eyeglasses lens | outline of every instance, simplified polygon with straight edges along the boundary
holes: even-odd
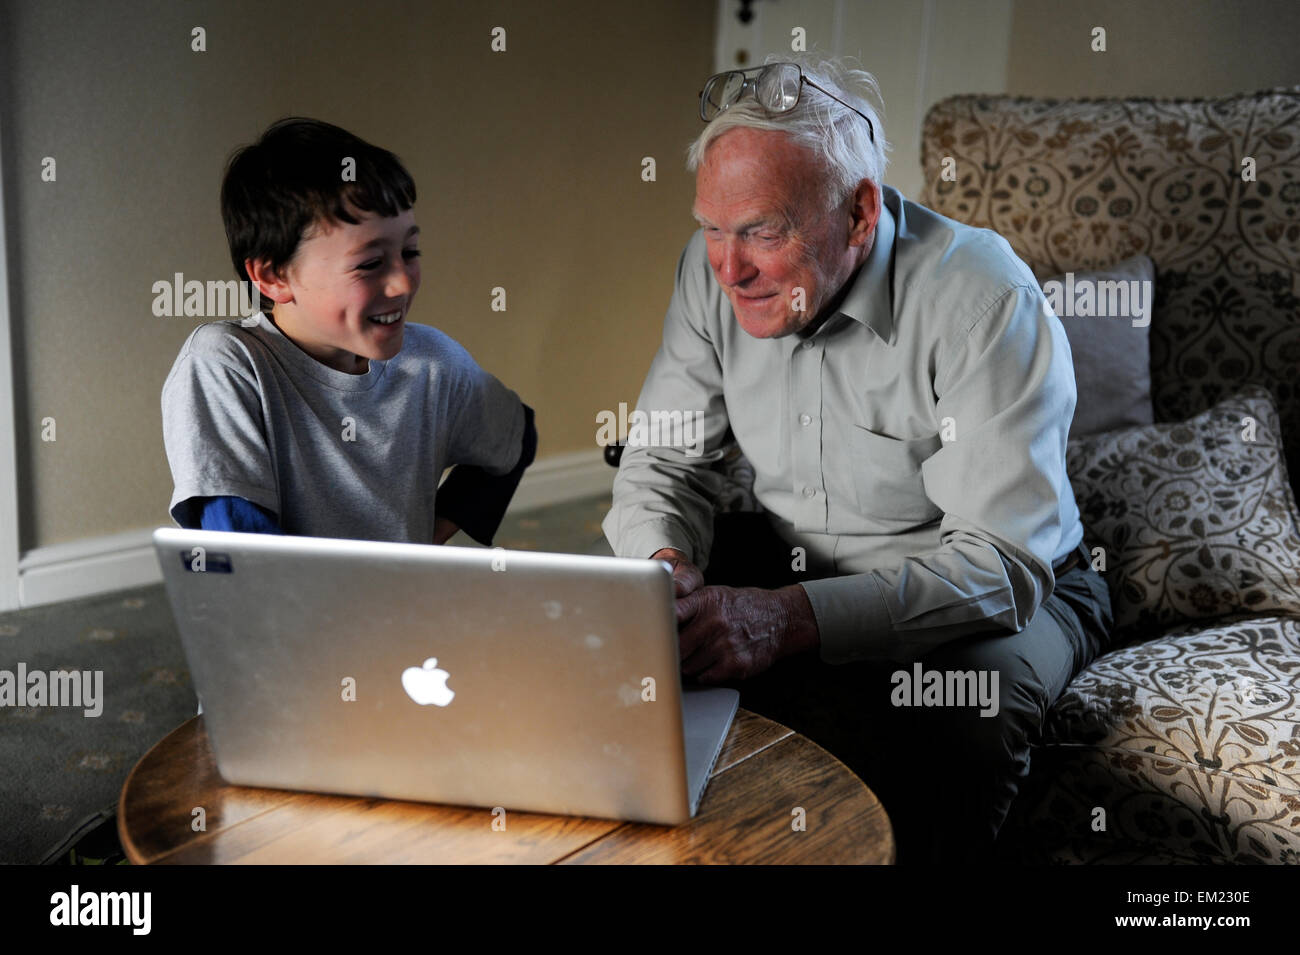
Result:
[[[764,107],[774,112],[783,112],[793,108],[799,99],[801,74],[797,66],[790,64],[780,64],[764,70],[757,78],[756,97]]]
[[[711,119],[735,103],[743,91],[746,79],[742,73],[733,71],[718,75],[710,79],[704,93],[704,114],[706,119]]]

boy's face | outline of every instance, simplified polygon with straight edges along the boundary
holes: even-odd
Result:
[[[368,359],[391,359],[401,350],[406,319],[420,282],[418,234],[413,208],[390,218],[350,209],[359,224],[321,223],[307,230],[281,280],[268,292],[275,301],[274,322],[283,334],[318,361],[348,374],[363,374],[369,369]],[[380,316],[390,318],[396,313],[398,319],[386,325],[373,320]]]

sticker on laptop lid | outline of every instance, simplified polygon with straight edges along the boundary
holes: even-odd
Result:
[[[208,552],[203,546],[196,546],[188,550],[181,550],[179,554],[183,568],[188,572],[199,573],[224,573],[228,574],[233,572],[230,556],[224,553]]]

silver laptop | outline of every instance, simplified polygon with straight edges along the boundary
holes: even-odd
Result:
[[[219,770],[224,779],[237,784],[607,818],[675,825],[693,817],[738,706],[739,692],[725,688],[681,688],[671,573],[658,561],[378,542],[159,528],[152,536]]]

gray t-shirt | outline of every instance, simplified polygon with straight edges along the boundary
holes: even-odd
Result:
[[[435,327],[407,324],[401,351],[391,360],[370,360],[367,374],[353,375],[332,369],[299,349],[262,313],[244,320],[217,321],[198,326],[185,342],[162,388],[164,444],[175,483],[169,513],[181,526],[198,526],[198,497],[240,496],[273,512],[285,534],[429,544],[433,537],[436,487],[445,468],[458,464],[478,465],[493,475],[511,471],[521,454],[524,408],[517,394],[479,367],[462,346]]]

